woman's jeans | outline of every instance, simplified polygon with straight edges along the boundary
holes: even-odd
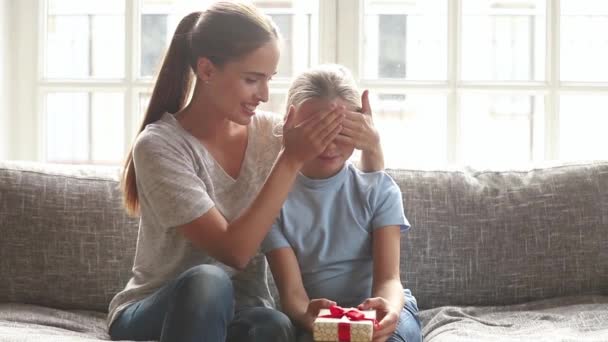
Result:
[[[109,329],[112,340],[159,340],[163,342],[207,341],[211,342],[268,341],[295,341],[295,330],[288,317],[279,311],[263,307],[247,307],[234,312],[234,294],[231,280],[226,273],[217,266],[209,265],[200,265],[187,270],[176,279],[146,298],[130,305],[120,313]]]

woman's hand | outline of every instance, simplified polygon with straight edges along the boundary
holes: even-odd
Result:
[[[312,332],[313,330],[314,322],[318,315],[321,309],[329,309],[332,305],[336,305],[336,302],[323,298],[321,299],[314,299],[309,301],[305,315],[304,324],[306,329]]]
[[[362,109],[361,113],[348,111],[345,111],[346,116],[344,121],[342,130],[336,139],[336,142],[355,146],[358,150],[375,152],[381,149],[380,144],[380,136],[373,123],[372,112],[369,101],[369,93],[366,89],[362,94]]]
[[[296,110],[294,106],[290,106],[283,128],[283,147],[287,156],[295,162],[302,164],[315,158],[323,152],[327,147],[341,132],[344,119],[344,113],[332,105],[329,109],[312,115],[295,126],[294,119],[296,115]]]
[[[379,323],[377,325],[374,329],[373,342],[385,342],[394,332],[396,330],[400,315],[400,311],[396,311],[387,300],[381,297],[376,297],[374,298],[370,298],[366,300],[358,306],[358,310],[376,310],[377,319]]]

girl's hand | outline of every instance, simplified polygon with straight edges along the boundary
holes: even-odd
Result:
[[[362,94],[362,113],[345,111],[346,116],[343,125],[343,129],[336,139],[336,141],[344,144],[351,145],[360,150],[367,151],[376,151],[380,149],[380,137],[378,132],[373,123],[372,112],[369,101],[369,93],[366,89]]]
[[[296,162],[302,164],[315,158],[323,152],[327,147],[341,132],[344,115],[341,110],[337,110],[333,105],[327,110],[321,111],[312,115],[296,125],[294,125],[294,118],[296,114],[295,106],[290,106],[283,128],[283,147],[287,156]]]
[[[384,342],[393,334],[396,329],[399,320],[400,312],[394,310],[387,300],[381,297],[376,297],[374,298],[370,298],[366,300],[358,306],[358,310],[376,310],[378,324],[374,329],[373,342]]]
[[[323,298],[321,299],[314,299],[309,302],[305,315],[305,328],[312,332],[313,328],[314,321],[317,317],[321,309],[329,309],[329,307],[336,304],[336,302]]]

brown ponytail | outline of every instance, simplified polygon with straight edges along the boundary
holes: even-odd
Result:
[[[192,86],[193,74],[199,57],[206,57],[219,68],[229,61],[242,57],[258,48],[272,39],[278,39],[278,32],[272,20],[258,11],[256,7],[245,3],[217,2],[204,12],[194,12],[184,17],[178,25],[164,59],[153,90],[145,115],[138,132],[141,133],[147,125],[160,119],[165,112],[174,114],[184,108]],[[131,147],[124,164],[121,186],[122,186],[124,206],[129,214],[137,215],[139,211],[139,200],[133,156]]]
[[[138,133],[142,132],[147,125],[157,121],[166,111],[173,114],[183,108],[192,84],[192,74],[190,62],[190,33],[201,15],[201,12],[193,12],[182,19],[177,27],[165,56],[152,93],[144,118],[140,126]],[[135,216],[139,209],[139,204],[135,170],[133,163],[132,147],[127,156],[124,166],[122,185],[125,206],[128,213]]]

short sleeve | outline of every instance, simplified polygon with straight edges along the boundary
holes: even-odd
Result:
[[[372,229],[374,230],[382,227],[398,225],[402,232],[407,230],[410,228],[410,224],[405,216],[402,199],[401,192],[398,186],[387,173],[382,173],[382,177],[378,181],[377,185],[373,190],[374,193],[372,206],[373,210]]]
[[[205,184],[197,174],[193,158],[189,156],[186,149],[180,146],[178,142],[174,142],[159,134],[144,131],[137,140],[133,150],[133,159],[135,168],[141,213],[149,212],[148,216],[154,216],[164,228],[179,226],[190,222],[199,217],[213,207],[214,203],[208,194]]]
[[[280,215],[275,221],[271,229],[263,241],[261,245],[261,251],[265,254],[273,250],[277,249],[291,246],[284,234],[282,228],[282,220]]]

